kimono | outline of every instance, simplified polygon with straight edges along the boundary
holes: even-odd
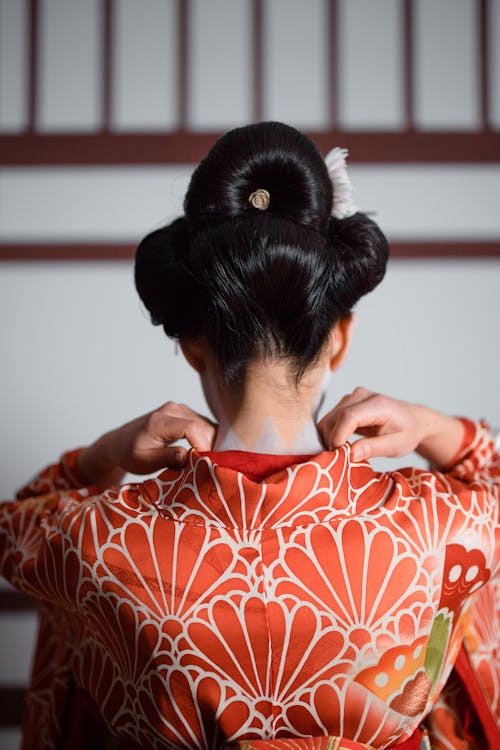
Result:
[[[487,425],[463,420],[466,437],[453,465],[444,473],[413,468],[378,473],[366,462],[353,460],[350,444],[312,456],[269,456],[238,451],[199,453],[191,449],[186,468],[167,468],[156,477],[99,492],[83,485],[77,466],[78,451],[70,451],[21,490],[16,501],[0,504],[0,572],[16,587],[43,602],[25,723],[23,750],[58,748],[68,721],[68,696],[75,688],[88,698],[103,724],[128,747],[214,749],[233,743],[241,747],[300,748],[299,738],[310,738],[309,747],[421,747],[410,740],[426,719],[432,749],[500,747],[499,568],[500,460]],[[466,680],[456,671],[461,659],[468,668]]]

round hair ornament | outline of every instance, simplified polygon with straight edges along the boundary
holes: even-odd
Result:
[[[252,206],[257,209],[261,211],[265,211],[269,207],[270,201],[270,194],[266,189],[259,188],[250,194],[248,199]]]
[[[358,210],[353,200],[354,189],[347,172],[347,168],[346,159],[348,155],[348,150],[340,147],[335,147],[325,156],[325,161],[327,168],[333,187],[333,198],[332,215],[338,219],[343,219],[354,215]]]

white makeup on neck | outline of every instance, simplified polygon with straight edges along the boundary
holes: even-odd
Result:
[[[311,405],[311,396],[306,396],[304,401],[291,399],[288,405],[282,399],[280,393],[270,399],[269,392],[255,390],[250,400],[243,400],[235,409],[231,407],[231,412],[234,416],[229,417],[223,402],[222,393],[209,381],[204,382],[205,395],[218,422],[218,430],[213,450],[218,451],[236,450],[278,455],[309,454],[313,455],[325,450],[316,428],[317,417],[327,391],[331,373],[328,367],[324,373]],[[262,413],[267,408],[268,414]]]
[[[215,442],[212,450],[219,451],[238,450],[242,451],[249,450],[246,445],[236,434],[229,424],[225,426],[223,424],[219,423]]]
[[[293,450],[287,451],[292,454],[316,454],[321,452],[325,449],[320,439],[314,422],[310,421],[304,427],[297,436],[292,449]]]
[[[315,425],[312,419],[306,422],[292,441],[286,440],[278,430],[273,419],[269,416],[265,421],[263,428],[256,440],[246,440],[239,437],[230,425],[219,424],[216,440],[213,449],[217,451],[232,450],[237,450],[279,455],[308,454],[316,454],[324,450]]]

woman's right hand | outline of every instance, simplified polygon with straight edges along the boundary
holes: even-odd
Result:
[[[445,467],[455,458],[462,444],[464,431],[461,421],[432,410],[424,406],[399,400],[361,388],[356,388],[352,393],[344,396],[334,408],[324,416],[318,424],[318,429],[326,447],[332,449],[344,443],[355,433],[362,435],[361,439],[354,442],[352,450],[354,460],[362,460],[377,457],[397,457],[405,455],[415,450],[437,467]]]
[[[187,460],[187,450],[181,446],[171,444],[183,438],[197,451],[210,450],[215,439],[217,425],[184,405],[172,402],[168,402],[159,408],[137,418],[105,434],[89,446],[81,451],[79,458],[79,469],[89,483],[105,488],[119,481],[125,471],[137,474],[148,474],[168,466],[181,467],[185,465]]]

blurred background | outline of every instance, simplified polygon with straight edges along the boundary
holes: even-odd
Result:
[[[383,285],[360,303],[353,349],[343,370],[330,383],[330,404],[359,384],[399,397],[427,403],[448,412],[483,417],[500,426],[500,43],[500,0],[65,0],[0,0],[0,299],[2,364],[0,370],[0,495],[6,499],[40,467],[56,459],[63,450],[89,442],[104,431],[173,398],[205,412],[198,380],[161,330],[152,327],[134,291],[132,257],[140,237],[182,213],[182,200],[192,169],[219,135],[234,126],[270,118],[285,121],[307,132],[324,154],[337,144],[348,148],[357,204],[376,219],[389,237],[393,256]],[[3,583],[0,589],[0,749],[18,748],[22,698],[28,675],[37,614],[32,604]]]

